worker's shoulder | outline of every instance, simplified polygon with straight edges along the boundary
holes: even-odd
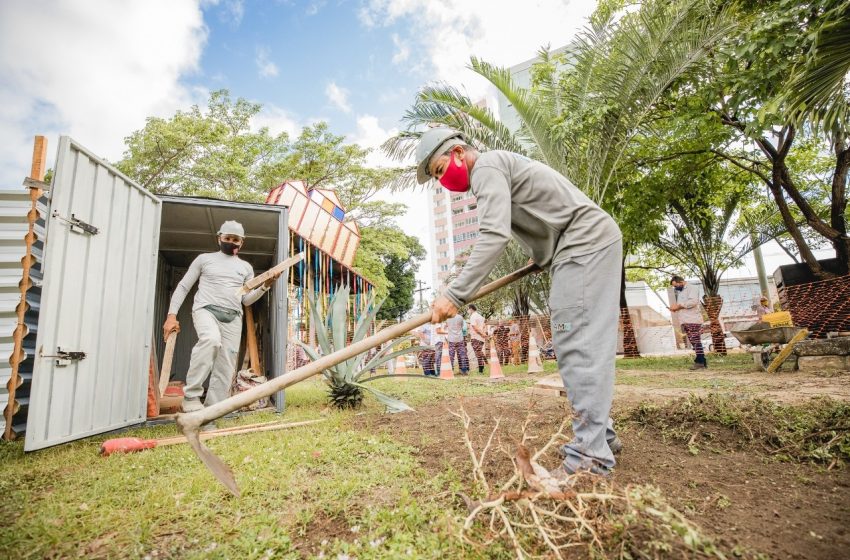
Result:
[[[212,252],[208,253],[203,253],[199,255],[194,259],[193,264],[197,263],[202,265],[210,262],[216,259],[217,255],[222,254],[221,252]]]
[[[504,150],[492,150],[480,153],[476,161],[474,169],[486,167],[492,167],[500,169],[509,169],[516,161],[528,160],[525,156]]]

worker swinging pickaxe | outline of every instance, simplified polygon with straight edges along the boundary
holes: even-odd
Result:
[[[429,322],[432,316],[430,311],[396,325],[391,326],[347,347],[257,386],[197,411],[177,415],[177,425],[195,452],[221,483],[225,485],[235,496],[240,494],[231,469],[202,442],[199,436],[201,426],[271,395],[298,382],[302,381],[342,362],[402,335]],[[481,288],[472,300],[477,299],[493,292],[540,269],[532,264],[488,284]]]

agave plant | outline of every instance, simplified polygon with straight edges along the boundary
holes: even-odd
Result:
[[[370,357],[367,353],[363,353],[323,371],[324,378],[330,387],[329,398],[332,406],[341,409],[352,409],[361,406],[364,396],[364,390],[371,393],[392,412],[400,412],[412,409],[405,403],[373,388],[363,384],[371,379],[363,379],[364,375],[371,370],[401,355],[425,349],[423,346],[415,346],[393,351],[394,348],[414,338],[413,336],[406,336],[395,340]],[[314,295],[309,295],[311,317],[316,327],[317,341],[322,355],[327,355],[344,348],[349,345],[347,338],[349,291],[348,286],[341,286],[331,299],[327,317],[321,317]],[[375,319],[381,304],[376,305],[374,295],[368,301],[367,309],[357,321],[351,343],[358,342],[367,336],[369,327]],[[313,361],[321,356],[314,348],[300,341],[295,340]]]

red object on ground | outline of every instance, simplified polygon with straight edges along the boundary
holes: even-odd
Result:
[[[183,382],[178,381],[176,382],[170,382],[165,391],[163,395],[170,396],[184,396]]]
[[[160,402],[158,385],[158,381],[156,377],[154,358],[153,353],[151,353],[149,368],[149,378],[147,396],[147,407],[146,414],[149,419],[157,416],[160,414]]]
[[[108,440],[102,443],[100,450],[101,455],[108,456],[116,452],[123,453],[130,453],[153,448],[157,446],[157,440],[146,439],[131,437],[125,438],[117,438]]]

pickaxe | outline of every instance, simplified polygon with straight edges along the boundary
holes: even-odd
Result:
[[[322,357],[315,361],[198,411],[178,415],[176,421],[179,428],[197,455],[221,483],[235,495],[239,497],[239,491],[231,469],[203,443],[199,437],[200,426],[253,403],[262,398],[267,397],[281,390],[404,334],[431,321],[431,311],[416,316],[403,322],[386,328],[345,348]],[[474,300],[489,294],[540,269],[537,265],[531,264],[482,287],[473,298]]]

